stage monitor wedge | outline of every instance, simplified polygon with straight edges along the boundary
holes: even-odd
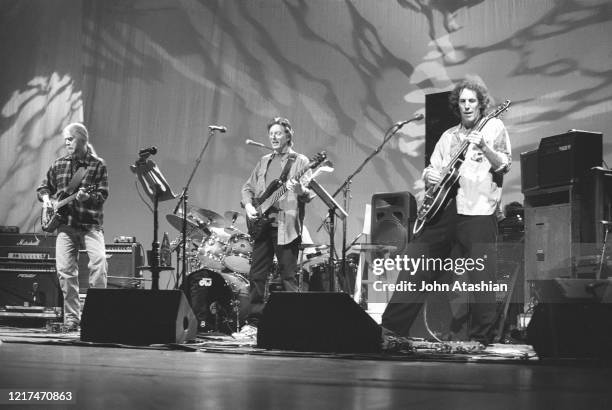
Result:
[[[179,343],[195,339],[197,331],[197,320],[182,291],[178,290],[109,289],[99,289],[93,288],[88,290],[83,312],[81,324],[81,340],[90,342],[127,344],[132,345],[141,345]]]
[[[274,292],[271,296],[264,309],[258,328],[257,346],[261,348],[283,350],[310,352],[363,353],[376,353],[381,351],[381,328],[348,294],[328,292],[307,292],[303,293],[285,292]]]

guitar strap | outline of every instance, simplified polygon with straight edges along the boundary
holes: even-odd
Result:
[[[87,171],[87,167],[81,167],[76,171],[65,190],[66,193],[70,194],[74,192],[76,187],[79,185],[84,178]]]
[[[297,156],[295,153],[291,153],[293,154],[289,154],[287,161],[283,169],[279,178],[279,180],[283,183],[287,182],[287,177],[291,167]]]

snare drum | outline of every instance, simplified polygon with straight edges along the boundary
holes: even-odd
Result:
[[[221,271],[223,268],[223,260],[225,256],[226,248],[226,243],[214,233],[204,240],[198,250],[198,258],[200,261],[202,267],[215,271]]]
[[[224,265],[231,271],[244,274],[249,274],[251,263],[251,256],[253,248],[250,240],[250,236],[245,234],[239,233],[231,236],[227,244],[225,257],[223,260]]]

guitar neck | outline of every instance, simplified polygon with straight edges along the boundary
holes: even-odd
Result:
[[[57,202],[56,206],[54,207],[57,209],[59,209],[69,203],[75,199],[78,193],[79,192],[76,192],[65,198]]]

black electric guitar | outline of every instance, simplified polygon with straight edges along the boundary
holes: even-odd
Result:
[[[69,195],[62,191],[57,194],[57,199],[51,199],[52,207],[43,207],[41,214],[41,227],[44,232],[54,232],[63,220],[64,216],[62,212],[62,208],[73,201],[76,197],[79,191],[78,189],[75,193]],[[81,188],[85,193],[89,194],[98,189],[96,185]]]
[[[261,196],[252,200],[253,205],[257,211],[257,217],[253,218],[247,218],[247,224],[248,232],[252,240],[257,240],[260,236],[270,225],[273,221],[271,214],[272,207],[287,193],[288,189],[285,182],[275,178],[268,186]],[[325,160],[327,156],[325,151],[321,151],[314,156],[306,166],[301,169],[294,175],[292,179],[299,180],[308,170],[316,168]]]
[[[441,170],[442,179],[439,182],[429,187],[425,192],[423,202],[417,211],[417,216],[413,228],[413,234],[418,234],[429,221],[435,217],[445,202],[447,196],[459,179],[459,169],[464,160],[465,154],[469,145],[469,140],[464,139],[456,152],[453,156],[447,166]],[[511,104],[511,100],[507,100],[493,111],[482,118],[477,125],[476,130],[480,131],[490,119],[497,117],[507,110]]]

